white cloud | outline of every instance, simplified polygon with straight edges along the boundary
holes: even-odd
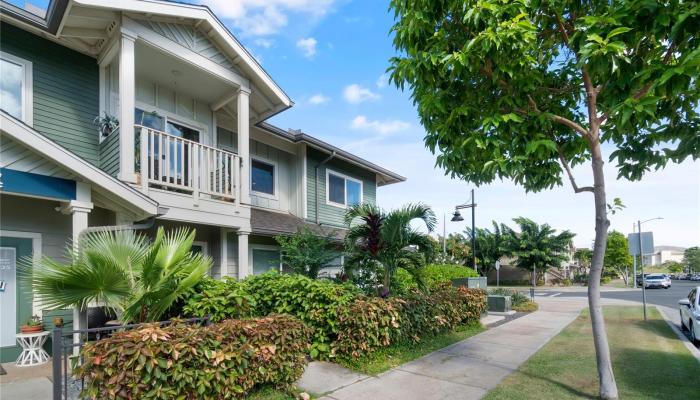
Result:
[[[376,86],[381,89],[382,88],[386,87],[389,81],[389,75],[385,73],[379,76],[376,82]]]
[[[252,36],[263,36],[275,34],[287,26],[290,14],[296,14],[308,21],[318,20],[327,14],[334,4],[334,0],[212,0],[199,0],[201,4],[208,5],[220,17],[233,23],[234,27],[240,30],[243,35]]]
[[[296,43],[296,45],[302,52],[305,58],[312,58],[316,55],[316,50],[317,40],[312,37],[305,38],[299,39]]]
[[[365,87],[361,86],[357,84],[353,84],[346,86],[343,92],[343,95],[346,101],[353,104],[358,104],[370,100],[376,100],[382,97],[378,94],[373,92],[369,89]]]
[[[313,105],[318,105],[326,103],[330,100],[330,98],[319,93],[314,95],[309,98],[308,102]]]
[[[376,120],[368,120],[364,115],[359,115],[352,120],[351,129],[372,131],[381,135],[389,135],[399,131],[402,131],[410,128],[410,124],[407,122],[399,120],[386,120],[382,121]]]
[[[274,41],[270,39],[263,38],[259,38],[255,40],[254,41],[253,43],[258,46],[266,49],[272,47],[272,46],[274,43]]]

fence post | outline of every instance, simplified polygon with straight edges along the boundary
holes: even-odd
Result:
[[[53,400],[61,400],[62,382],[63,382],[61,365],[62,357],[63,344],[62,331],[62,327],[54,327],[52,337],[52,364],[53,386]]]

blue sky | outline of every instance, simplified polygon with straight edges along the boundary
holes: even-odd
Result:
[[[204,0],[259,60],[263,66],[296,103],[294,107],[271,119],[272,123],[284,128],[300,129],[406,176],[407,182],[382,188],[377,192],[381,207],[392,208],[410,202],[422,201],[432,206],[440,218],[438,231],[442,232],[442,214],[447,214],[447,232],[463,231],[466,223],[450,223],[449,218],[455,204],[467,201],[470,184],[445,178],[443,171],[434,168],[434,158],[422,143],[423,133],[409,96],[388,85],[383,75],[394,52],[389,31],[393,21],[386,1],[308,0]],[[700,163],[686,162],[646,176],[642,182],[617,181],[614,165],[606,164],[609,199],[620,197],[626,206],[625,210],[611,217],[611,227],[625,233],[630,233],[634,220],[662,216],[664,220],[649,223],[642,228],[654,231],[656,244],[689,246],[700,244]],[[593,204],[591,194],[574,194],[569,186],[537,194],[525,194],[524,190],[509,182],[499,182],[476,189],[478,226],[488,226],[491,220],[506,222],[517,216],[526,216],[540,223],[548,223],[558,229],[568,229],[576,233],[575,244],[580,247],[590,246],[594,236]],[[574,170],[580,186],[590,182],[589,167]]]

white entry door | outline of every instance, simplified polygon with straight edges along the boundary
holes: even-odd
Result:
[[[0,347],[15,346],[15,340],[17,321],[17,283],[16,274],[17,258],[16,249],[12,247],[0,247]]]

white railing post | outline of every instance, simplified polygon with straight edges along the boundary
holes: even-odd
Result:
[[[200,158],[201,148],[198,144],[194,144],[191,148],[192,149],[190,157],[192,160],[193,169],[191,170],[192,178],[193,195],[194,205],[197,206],[199,205],[200,181],[201,183],[200,174],[200,168],[199,170],[200,162]]]
[[[148,193],[149,171],[149,140],[148,129],[144,127],[139,127],[140,135],[140,170],[141,188],[144,193]]]
[[[234,197],[234,205],[240,205],[240,184],[241,168],[240,157],[234,154],[232,162],[233,166],[233,170],[234,180],[232,188],[232,194]]]

